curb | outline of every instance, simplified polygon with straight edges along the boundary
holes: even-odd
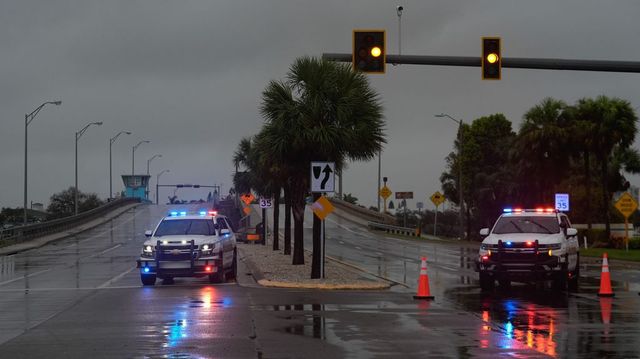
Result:
[[[356,266],[344,263],[328,256],[326,258],[338,264],[364,273],[385,281],[386,283],[375,282],[375,283],[340,284],[320,283],[287,282],[279,281],[274,281],[267,279],[257,265],[242,253],[242,249],[237,249],[241,255],[240,259],[244,262],[258,285],[269,288],[298,289],[338,290],[385,290],[390,288],[392,283],[404,285],[369,273]],[[307,249],[305,252],[309,252]]]
[[[346,284],[308,283],[285,282],[266,280],[268,279],[262,279],[257,281],[257,283],[264,287],[279,288],[302,289],[336,290],[378,290],[387,289],[391,286],[385,283],[357,284]]]
[[[120,216],[129,210],[136,207],[142,203],[135,203],[127,206],[121,207],[93,221],[85,223],[86,227],[82,227],[76,231],[72,230],[55,233],[50,235],[37,238],[24,242],[0,248],[0,256],[8,255],[12,255],[26,251],[42,247],[50,243],[70,237],[94,228]],[[114,212],[116,215],[111,216]]]

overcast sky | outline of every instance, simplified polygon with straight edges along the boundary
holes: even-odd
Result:
[[[640,61],[639,1],[511,1],[422,1],[235,1],[84,0],[58,1],[1,0],[0,11],[0,206],[23,206],[24,116],[45,101],[63,100],[62,106],[46,106],[29,126],[29,201],[48,203],[49,196],[74,184],[74,133],[90,122],[103,121],[102,127],[91,126],[78,143],[79,189],[108,197],[109,138],[124,129],[134,134],[120,137],[113,148],[114,190],[122,189],[121,174],[131,173],[132,147],[141,140],[150,140],[136,151],[136,173],[146,173],[147,160],[156,154],[163,154],[151,162],[152,188],[157,173],[168,168],[160,183],[222,184],[223,193],[231,186],[232,154],[241,138],[258,132],[263,121],[258,110],[261,92],[270,80],[282,78],[295,58],[304,55],[320,56],[324,52],[351,53],[351,31],[355,28],[386,28],[388,54],[398,52],[398,19],[395,6],[402,5],[402,54],[480,56],[481,36],[502,36],[504,57],[538,57]],[[442,112],[467,121],[502,111],[518,130],[524,112],[548,95],[573,104],[578,98],[604,95],[621,97],[640,107],[640,75],[604,73],[503,69],[502,81],[482,81],[479,68],[389,65],[385,75],[371,75],[372,85],[380,92],[384,103],[388,142],[382,157],[382,171],[393,191],[413,191],[415,198],[432,207],[426,198],[440,188],[439,178],[456,134],[456,123],[432,116]],[[363,205],[377,205],[377,161],[351,163],[344,177],[344,192],[354,194]],[[177,195],[187,199],[205,198],[207,191],[180,190]],[[640,177],[632,176],[631,183],[640,186]],[[160,192],[162,201],[173,191]]]

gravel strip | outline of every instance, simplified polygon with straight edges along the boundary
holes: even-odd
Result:
[[[305,252],[305,265],[292,265],[292,256],[283,254],[283,250],[273,251],[270,245],[249,244],[237,243],[241,259],[252,264],[248,267],[255,267],[262,275],[258,278],[258,283],[264,286],[271,287],[297,288],[332,289],[386,289],[390,287],[390,283],[370,276],[328,259],[325,262],[325,279],[310,279],[312,261],[310,252]]]

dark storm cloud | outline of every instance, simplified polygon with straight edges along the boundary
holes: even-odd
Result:
[[[90,128],[79,141],[80,189],[108,195],[108,139],[120,130],[131,130],[135,134],[119,138],[114,148],[114,183],[120,188],[119,174],[131,172],[131,147],[144,138],[152,141],[136,150],[136,172],[146,172],[147,159],[158,153],[164,156],[151,162],[151,174],[170,169],[162,178],[167,182],[225,183],[223,190],[230,187],[231,156],[240,138],[257,133],[262,122],[258,110],[261,92],[269,80],[282,78],[296,56],[350,51],[352,28],[387,28],[388,53],[397,53],[398,20],[393,1],[33,1],[6,0],[0,4],[0,164],[0,205],[21,206],[24,139],[24,115],[46,100],[63,99],[62,107],[46,107],[29,128],[29,199],[45,202],[51,194],[73,184],[74,133],[90,121],[104,121],[104,126]],[[432,117],[441,111],[469,122],[484,115],[502,111],[518,127],[523,113],[548,95],[572,102],[581,97],[603,94],[625,98],[638,107],[637,75],[506,70],[500,83],[483,83],[478,69],[416,66],[389,66],[385,75],[370,77],[384,101],[388,140],[382,159],[383,174],[389,177],[393,191],[414,191],[421,200],[439,188],[439,177],[456,132],[456,123]],[[403,54],[478,56],[482,35],[502,35],[505,56],[584,58],[640,60],[640,51],[635,44],[640,33],[636,20],[640,5],[633,1],[609,3],[590,1],[403,1]],[[345,192],[352,193],[365,205],[375,205],[377,161],[351,164],[344,177]],[[182,193],[188,198],[207,196],[204,192]]]

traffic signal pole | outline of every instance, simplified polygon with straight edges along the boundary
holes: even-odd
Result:
[[[583,71],[609,72],[628,73],[640,73],[640,61],[620,61],[598,60],[561,59],[543,58],[511,58],[503,57],[501,65],[504,68],[538,69],[545,70],[560,70]],[[481,67],[481,57],[453,56],[434,56],[412,55],[394,55],[386,54],[386,63],[421,65],[450,66],[473,67]],[[327,60],[341,62],[352,62],[352,53],[324,53],[323,58]]]

